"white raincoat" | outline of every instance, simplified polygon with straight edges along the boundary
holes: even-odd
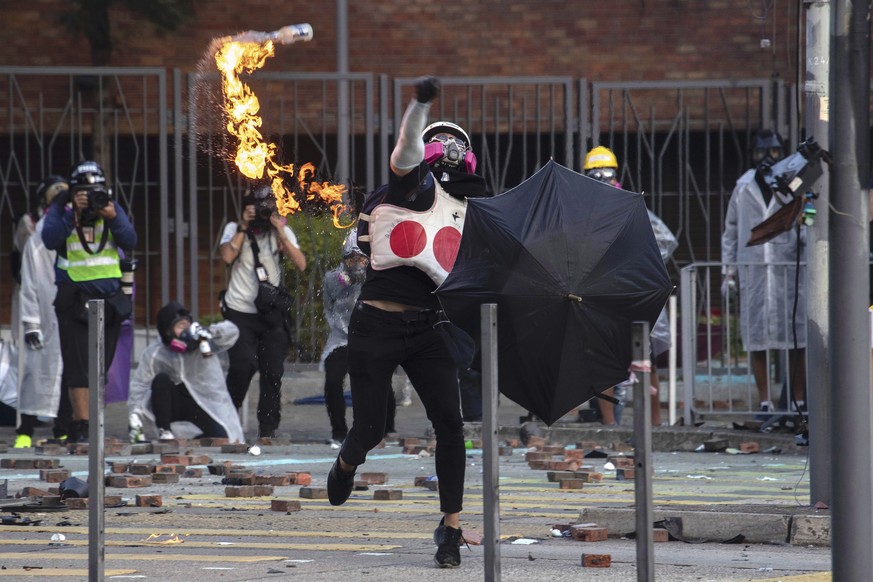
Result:
[[[41,237],[44,219],[40,219],[35,226],[35,235],[28,238],[22,252],[21,285],[19,303],[21,324],[38,324],[43,335],[43,348],[39,350],[30,349],[22,341],[19,373],[20,381],[19,411],[23,414],[50,417],[56,417],[59,405],[62,370],[62,361],[56,314],[53,305],[56,293],[54,265],[56,252],[46,248]]]
[[[743,345],[747,351],[760,351],[770,349],[791,349],[795,347],[792,326],[795,292],[795,266],[799,243],[801,268],[797,291],[797,310],[794,322],[798,349],[806,347],[806,303],[805,294],[806,228],[801,228],[799,242],[796,228],[782,234],[761,245],[747,246],[752,228],[771,216],[790,200],[776,191],[767,206],[765,202],[751,169],[738,180],[729,202],[722,239],[722,260],[725,274],[738,274],[740,320]]]
[[[207,327],[213,337],[210,343],[214,356],[205,358],[198,350],[182,353],[174,352],[158,338],[144,349],[135,372],[131,380],[128,407],[129,414],[138,413],[154,421],[154,416],[151,407],[151,384],[156,375],[165,372],[175,384],[183,383],[195,401],[207,414],[224,428],[228,435],[229,442],[244,442],[244,435],[237,411],[228,392],[220,358],[239,338],[239,328],[230,321],[221,321]],[[173,422],[170,428],[175,435],[181,438],[193,438],[201,432],[188,422]]]

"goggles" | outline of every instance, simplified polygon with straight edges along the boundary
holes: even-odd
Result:
[[[602,182],[611,183],[617,180],[617,170],[613,168],[595,168],[588,171],[584,174],[588,177]]]

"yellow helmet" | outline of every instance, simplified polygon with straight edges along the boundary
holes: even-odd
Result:
[[[597,146],[590,150],[586,155],[584,160],[583,171],[599,168],[611,168],[618,169],[618,164],[616,156],[610,149],[603,146]]]

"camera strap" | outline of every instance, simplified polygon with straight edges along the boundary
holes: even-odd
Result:
[[[249,239],[251,244],[254,264],[254,273],[257,283],[265,282],[269,282],[266,269],[261,262],[259,256],[259,246],[255,235],[251,230],[247,230],[246,235]],[[263,273],[264,278],[262,281],[260,274]]]
[[[87,237],[86,237],[82,223],[77,219],[76,229],[78,236],[83,248],[87,253],[92,255],[100,253],[106,246],[108,240],[109,230],[104,221],[102,235],[98,247],[96,251],[92,251]]]

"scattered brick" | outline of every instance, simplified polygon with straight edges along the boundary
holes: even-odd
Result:
[[[571,478],[559,479],[559,488],[568,490],[573,489],[583,489],[583,482],[581,479]]]
[[[300,486],[307,486],[311,485],[312,478],[311,473],[307,472],[298,472],[296,473],[289,473],[290,476],[292,476],[292,484]]]
[[[168,465],[175,465],[175,464],[187,466],[191,464],[189,456],[185,455],[167,453],[163,453],[161,456],[161,464]]]
[[[549,470],[549,461],[536,460],[534,461],[528,461],[528,465],[530,469],[537,470]]]
[[[612,444],[612,449],[617,452],[631,452],[635,449],[631,444],[624,442],[617,441]]]
[[[529,462],[532,461],[546,461],[551,460],[553,454],[540,451],[529,451],[525,453],[525,461]]]
[[[179,465],[162,464],[154,466],[154,473],[169,473],[180,474],[184,473],[187,467],[184,465]]]
[[[374,491],[373,500],[402,500],[402,490],[398,489],[382,489]]]
[[[327,489],[323,488],[301,487],[299,491],[300,498],[315,499],[328,499]]]
[[[257,497],[269,496],[273,495],[274,489],[272,485],[254,485],[254,496]]]
[[[285,500],[273,499],[271,502],[271,511],[282,512],[294,512],[301,511],[301,505],[299,500]]]
[[[518,448],[520,447],[520,443],[519,439],[514,438],[512,439],[507,439],[506,442],[506,446],[507,446],[511,448]]]
[[[420,475],[422,476],[416,476],[414,479],[414,483],[413,483],[415,487],[424,487],[424,483],[428,480],[428,476]]]
[[[653,528],[652,533],[652,541],[656,543],[661,543],[669,541],[669,534],[668,530],[661,528]]]
[[[130,474],[135,475],[149,475],[155,472],[155,465],[152,463],[131,463],[129,466],[129,470]]]
[[[225,497],[255,497],[255,490],[254,486],[248,486],[229,486],[225,488]]]
[[[368,491],[369,489],[369,485],[366,481],[356,480],[355,482],[354,480],[353,490],[358,491]]]
[[[88,498],[68,498],[62,501],[69,509],[74,510],[80,510],[88,508]]]
[[[219,464],[210,464],[206,466],[210,475],[226,475],[229,468],[233,466],[230,461]]]
[[[184,478],[198,478],[202,477],[203,473],[203,468],[187,468],[181,476]]]
[[[222,484],[236,486],[255,485],[255,476],[254,472],[231,472],[233,473],[228,473],[224,479],[222,479]]]
[[[438,491],[439,489],[438,480],[434,479],[435,480],[426,480],[423,485],[424,487],[425,488],[431,491]]]
[[[179,444],[174,441],[162,441],[160,442],[151,443],[151,452],[155,454],[162,455],[179,454],[180,450]]]
[[[254,475],[254,485],[287,486],[291,485],[291,476],[286,474],[287,475]]]
[[[45,444],[47,445],[36,446],[34,449],[35,453],[40,455],[55,456],[59,456],[67,453],[66,448],[59,444]]]
[[[128,449],[129,445],[125,443],[119,442],[113,442],[109,443],[104,443],[104,454],[113,456],[118,455],[124,454]]]
[[[138,507],[162,507],[162,495],[139,495],[138,493],[135,497],[135,505]]]
[[[572,525],[570,529],[572,538],[577,541],[588,542],[606,541],[608,538],[608,532],[607,528],[594,526],[582,526]]]
[[[8,458],[0,460],[0,468],[29,469],[57,469],[60,465],[59,459],[54,458],[50,459],[46,458]]]
[[[549,482],[558,482],[563,479],[570,479],[575,478],[575,473],[571,471],[548,471],[546,475]]]
[[[546,470],[561,471],[565,471],[572,470],[570,462],[564,461],[558,461],[552,460],[545,462],[545,466]]]
[[[553,456],[556,455],[564,455],[564,447],[561,445],[544,445],[542,448],[542,452]]]
[[[207,465],[212,463],[212,459],[206,455],[188,455],[188,465]]]
[[[582,567],[606,568],[611,567],[611,554],[582,554],[581,559],[581,563]]]
[[[249,448],[247,444],[243,443],[236,443],[230,444],[222,445],[220,451],[224,454],[243,454],[247,453]]]
[[[180,478],[180,474],[176,473],[156,473],[152,475],[151,474],[152,484],[174,484],[179,483]]]
[[[387,483],[388,477],[386,473],[366,472],[359,475],[359,479],[365,481],[370,484],[375,485],[379,485]]]
[[[139,476],[129,475],[110,475],[106,477],[105,485],[108,487],[123,488],[138,488],[151,486],[152,482],[152,475],[146,475]]]
[[[45,497],[52,496],[51,492],[39,488],[27,486],[22,489],[17,496],[18,498],[25,497]]]
[[[89,446],[87,443],[69,443],[67,447],[69,454],[73,455],[82,456],[88,456]]]
[[[627,480],[635,480],[635,468],[617,468],[616,471],[616,480],[622,481]]]
[[[400,438],[399,443],[401,447],[416,446],[425,446],[424,440],[419,438],[413,437]]]
[[[130,463],[122,462],[108,462],[110,472],[115,474],[119,474],[128,472],[130,467]]]
[[[759,443],[753,441],[751,442],[747,442],[739,444],[739,450],[744,453],[749,454],[760,453],[760,447]]]
[[[70,477],[70,471],[67,469],[40,469],[39,479],[48,483],[59,483]]]
[[[564,459],[568,461],[572,460],[576,460],[581,461],[584,459],[585,451],[582,449],[565,449],[563,455],[564,453]]]

